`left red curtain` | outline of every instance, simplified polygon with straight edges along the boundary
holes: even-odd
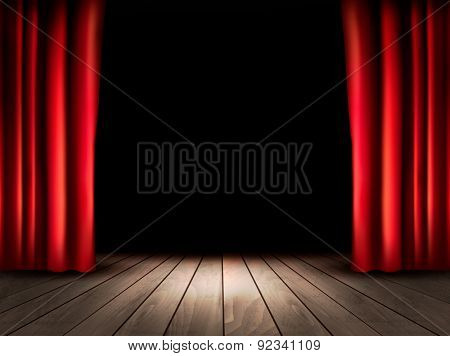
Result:
[[[94,236],[94,152],[98,102],[102,20],[104,9],[104,0],[50,1],[28,0],[15,0],[0,4],[0,269],[44,269],[54,271],[75,270],[85,272],[93,269],[95,263]]]

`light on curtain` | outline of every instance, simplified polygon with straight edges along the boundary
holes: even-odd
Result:
[[[72,269],[85,272],[94,266],[94,204],[93,200],[94,158],[94,147],[99,85],[98,69],[100,64],[101,30],[104,0],[51,1],[18,0],[6,2],[10,7],[0,4],[0,223],[0,269],[45,269],[56,271]],[[67,53],[67,47],[74,55]]]
[[[377,269],[388,271],[403,269],[450,269],[450,17],[450,6],[447,1],[400,1],[384,0],[377,2],[354,0],[343,0],[342,7],[348,81],[348,96],[352,145],[353,187],[353,261],[363,271]]]

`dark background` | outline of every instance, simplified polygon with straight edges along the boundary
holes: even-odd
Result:
[[[260,140],[346,76],[345,71],[339,1],[298,1],[296,5],[289,4],[275,5],[264,3],[257,6],[211,5],[180,5],[166,1],[139,1],[127,2],[110,0],[107,4],[103,38],[102,73],[115,84],[195,143],[210,141],[256,142]],[[101,82],[96,165],[96,230],[98,251],[112,250],[159,216],[181,199],[183,195],[138,195],[136,187],[136,147],[138,141],[177,142],[182,139],[106,82]],[[238,194],[194,195],[158,221],[127,246],[128,250],[150,251],[160,249],[204,251],[219,250],[259,251],[268,250],[311,251],[322,247],[321,243],[259,196]],[[345,251],[349,249],[351,237],[351,158],[345,83],[334,90],[274,135],[267,141],[292,142],[312,142],[314,146],[305,169],[313,190],[312,195],[272,196],[274,202],[333,246]]]

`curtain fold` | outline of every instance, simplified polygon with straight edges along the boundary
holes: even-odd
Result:
[[[100,65],[101,35],[104,0],[50,1],[28,0],[16,0],[0,6],[0,229],[0,269],[46,269],[54,271],[75,270],[88,272],[95,264],[94,242],[94,191],[94,154],[99,84],[98,70]]]
[[[450,61],[450,7],[447,1],[433,0],[413,0],[405,1],[383,0],[375,2],[355,0],[343,0],[342,10],[346,57],[349,112],[352,144],[353,188],[353,260],[358,269],[364,271],[376,269],[387,271],[394,271],[402,269],[450,269],[450,77],[448,65]]]

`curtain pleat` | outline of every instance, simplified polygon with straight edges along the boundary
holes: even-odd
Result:
[[[100,22],[102,9],[99,4],[92,1],[84,1],[77,9],[74,19],[75,26],[80,29],[73,41],[74,51],[80,60],[72,59],[70,68],[72,89],[70,105],[70,111],[78,120],[70,120],[70,146],[69,155],[71,163],[70,180],[72,189],[69,193],[70,208],[72,209],[70,215],[69,228],[73,243],[72,247],[75,260],[84,261],[86,268],[95,262],[94,257],[94,178],[95,138],[98,104],[99,81],[96,73],[100,67],[100,58],[97,51],[101,48],[100,40],[102,27]]]
[[[381,54],[381,126],[381,182],[382,186],[381,201],[381,225],[382,229],[381,236],[381,246],[380,265],[383,270],[393,270],[401,268],[402,254],[402,186],[403,182],[402,168],[402,149],[403,145],[402,136],[402,117],[403,113],[402,100],[403,91],[402,84],[402,48],[400,42],[395,42],[401,34],[400,21],[401,17],[400,10],[392,1],[381,1],[381,49],[386,49]]]
[[[62,270],[68,259],[67,218],[67,136],[67,96],[66,87],[67,83],[66,64],[67,32],[67,6],[65,1],[57,1],[50,14],[47,32],[54,40],[47,42],[45,66],[49,69],[46,73],[45,99],[46,103],[46,118],[45,127],[48,138],[46,142],[47,180],[47,257],[50,270]]]
[[[12,8],[0,5],[0,203],[0,269],[46,269],[54,271],[74,270],[89,271],[94,265],[94,153],[98,100],[102,18],[104,4],[103,0],[54,1],[17,0],[6,3]]]
[[[24,141],[24,150],[23,155],[24,159],[23,172],[25,177],[23,186],[24,192],[24,240],[23,265],[31,268],[35,265],[36,237],[36,219],[37,159],[36,161],[37,142],[36,137],[38,128],[37,95],[37,86],[38,32],[36,27],[38,24],[37,0],[30,0],[25,13],[26,18],[35,26],[29,25],[25,25],[24,42],[24,79],[23,101]]]
[[[22,87],[23,21],[20,16],[9,16],[7,9],[3,11],[5,26],[3,33],[7,36],[14,38],[14,42],[6,38],[4,45],[4,82],[7,86],[3,88],[4,100],[3,105],[4,117],[3,127],[4,151],[4,187],[3,191],[6,202],[4,209],[4,226],[5,258],[11,260],[15,264],[22,264],[23,236],[23,176],[22,153],[23,149],[22,132]],[[23,1],[17,0],[16,7],[20,13],[23,9]]]
[[[346,60],[347,72],[351,79],[348,83],[349,106],[349,113],[351,118],[350,126],[352,145],[353,201],[353,236],[358,236],[358,239],[353,239],[353,256],[356,265],[365,270],[370,269],[379,253],[380,242],[380,200],[381,188],[379,176],[380,172],[379,166],[381,150],[381,145],[378,139],[380,128],[378,117],[378,92],[370,89],[378,87],[378,79],[377,75],[378,67],[375,63],[365,63],[376,54],[375,37],[372,28],[376,25],[371,15],[371,8],[367,2],[347,1],[344,7],[344,19],[343,24],[347,42],[353,44],[346,46]]]
[[[352,0],[343,0],[343,20],[346,54],[349,111],[351,127],[353,166],[353,259],[357,269],[365,271],[375,269],[390,271],[402,269],[450,269],[450,186],[450,165],[449,60],[449,6],[438,0],[414,0],[401,2],[390,0],[375,2]]]
[[[437,267],[444,267],[446,260],[446,238],[445,233],[446,199],[446,164],[446,148],[446,121],[444,101],[445,79],[444,24],[446,11],[433,14],[440,2],[430,0],[427,5],[427,14],[429,18],[426,23],[427,35],[427,108],[428,134],[427,186],[428,202],[428,259],[433,259]]]
[[[419,24],[425,16],[423,1],[414,1],[412,5],[410,26],[415,29],[411,32],[412,90],[412,109],[413,131],[413,182],[413,203],[414,209],[413,220],[407,223],[413,224],[414,248],[414,260],[411,262],[412,266],[426,266],[427,254],[427,217],[426,213],[427,199],[427,193],[426,189],[427,183],[427,160],[426,149],[427,145],[426,114],[426,73],[425,69],[426,57],[425,26]]]

